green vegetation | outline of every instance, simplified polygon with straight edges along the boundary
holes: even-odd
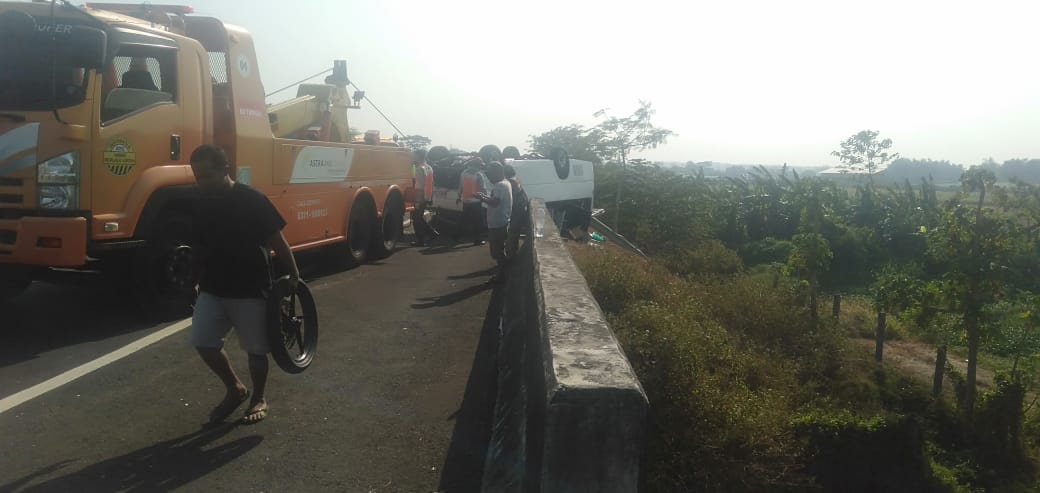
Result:
[[[741,179],[683,175],[632,158],[623,169],[612,155],[600,155],[596,173],[597,202],[612,219],[617,190],[621,188],[619,231],[652,256],[650,260],[621,259],[609,251],[575,249],[576,258],[646,389],[652,409],[647,466],[648,491],[1036,491],[1040,430],[1036,401],[1040,360],[1040,234],[1040,188],[1020,181],[1002,186],[990,166],[976,166],[960,174],[961,189],[943,194],[931,179],[848,187],[786,169],[776,174],[760,167]],[[939,360],[923,372],[907,373],[878,363],[853,339],[873,336],[877,311],[887,312],[887,338],[932,348]],[[877,132],[860,132],[841,146],[846,162],[858,166],[894,159],[889,141],[876,142]],[[840,321],[830,318],[830,294],[844,294]],[[975,383],[980,361],[994,381],[978,393]],[[945,358],[967,359],[966,375]],[[856,158],[858,136],[866,140],[861,158]]]

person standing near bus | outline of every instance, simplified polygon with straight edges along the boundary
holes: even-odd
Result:
[[[294,292],[299,282],[299,272],[291,249],[281,231],[286,223],[268,198],[256,189],[230,179],[228,158],[220,147],[205,143],[193,151],[190,161],[200,193],[194,220],[192,248],[198,295],[192,319],[190,339],[202,359],[224,384],[227,392],[224,400],[210,413],[210,423],[222,421],[251,396],[250,392],[236,374],[223,347],[225,338],[233,326],[243,349],[248,353],[248,364],[253,388],[250,404],[241,421],[247,424],[259,422],[266,417],[268,410],[265,394],[268,369],[266,326],[266,298],[273,283],[269,252],[273,250],[277,259],[289,274],[289,289]]]
[[[439,236],[438,232],[426,222],[424,212],[432,201],[433,183],[433,169],[426,161],[426,151],[422,149],[415,151],[415,158],[413,164],[413,189],[415,206],[411,214],[411,219],[415,235],[415,240],[411,246],[426,246]]]
[[[527,195],[516,176],[515,168],[509,164],[504,164],[504,173],[506,181],[510,184],[512,199],[512,208],[509,221],[505,251],[506,257],[511,260],[514,258],[519,248],[519,241],[521,234],[530,234],[530,203]]]
[[[488,229],[488,242],[491,255],[497,264],[496,272],[489,281],[493,283],[504,281],[504,270],[508,259],[505,252],[507,235],[507,229],[509,225],[513,199],[511,185],[505,178],[503,165],[497,161],[489,164],[487,168],[487,178],[492,184],[489,194],[481,192],[475,195],[483,203],[487,205],[486,217]]]

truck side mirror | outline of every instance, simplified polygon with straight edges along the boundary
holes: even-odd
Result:
[[[63,41],[66,43],[62,50],[69,61],[89,68],[100,68],[105,66],[107,51],[107,36],[105,31],[96,28],[84,26],[74,26]]]

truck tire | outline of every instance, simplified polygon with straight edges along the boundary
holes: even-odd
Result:
[[[161,215],[144,247],[137,252],[134,259],[132,276],[135,297],[140,307],[146,314],[164,319],[189,315],[194,294],[194,280],[191,275],[192,251],[188,245],[192,231],[192,222],[188,215],[178,211],[172,211]]]
[[[426,158],[426,162],[432,166],[437,164],[438,162],[446,159],[451,156],[450,152],[448,148],[444,146],[435,146],[427,152]]]
[[[568,178],[570,170],[570,166],[569,157],[564,149],[557,147],[555,147],[550,150],[550,158],[553,162],[558,176],[562,181]]]
[[[7,279],[3,280],[0,280],[0,304],[19,295],[27,289],[31,283],[31,280],[27,279]]]
[[[376,228],[375,211],[370,199],[366,197],[359,197],[352,206],[347,231],[347,241],[345,246],[347,263],[351,266],[358,266],[368,261],[371,254],[372,238]]]
[[[404,204],[399,194],[393,192],[387,200],[383,210],[383,214],[372,240],[373,258],[380,259],[389,257],[395,248],[403,233],[404,211]]]
[[[479,150],[478,155],[486,164],[490,164],[492,162],[502,162],[502,152],[496,145],[485,145]]]

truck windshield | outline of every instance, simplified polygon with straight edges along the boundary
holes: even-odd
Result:
[[[57,44],[58,57],[53,56],[51,42],[31,45],[27,43],[5,43],[0,48],[0,111],[37,111],[48,110],[53,107],[66,108],[80,104],[85,99],[88,69],[60,55],[66,42],[59,40]],[[38,37],[33,37],[32,41],[37,41]],[[54,84],[52,91],[52,72]]]

